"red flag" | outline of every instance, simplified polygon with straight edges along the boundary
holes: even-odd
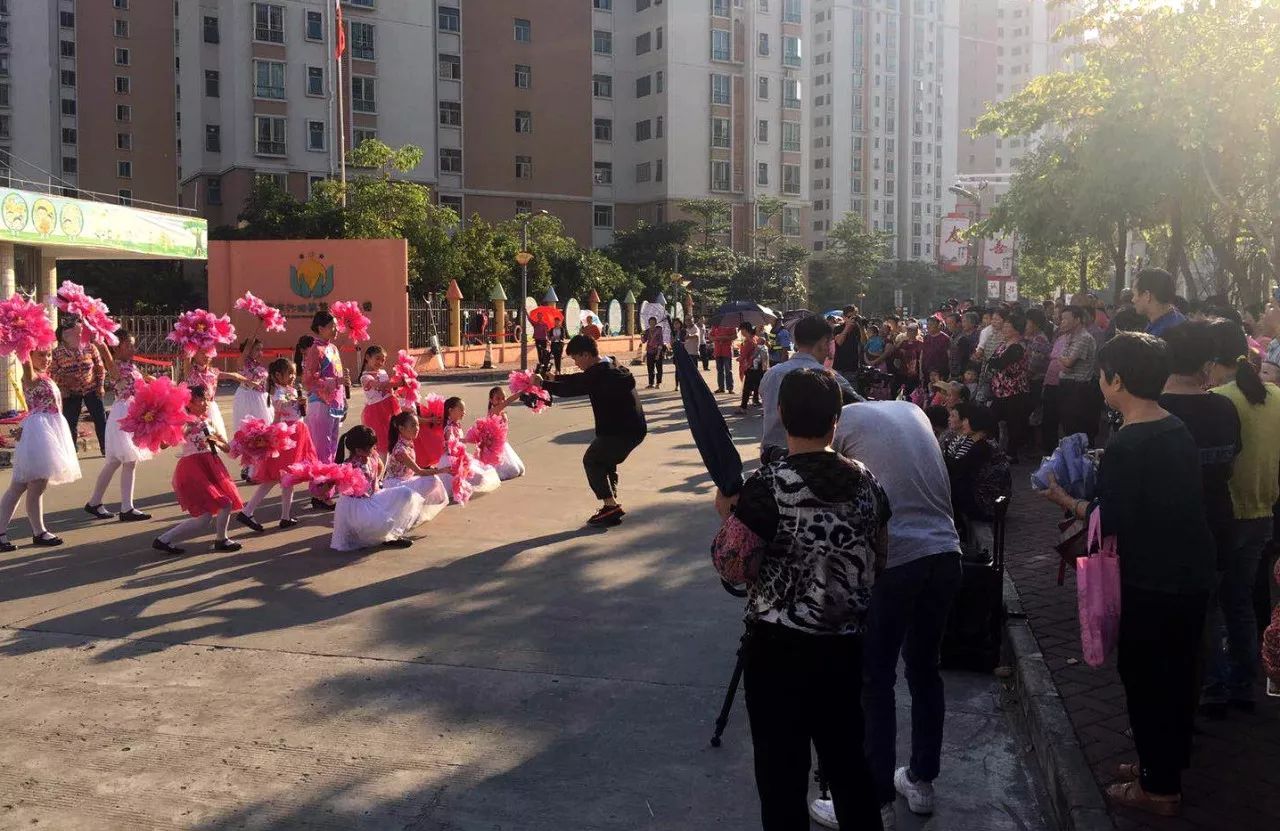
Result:
[[[339,59],[346,53],[346,37],[341,4],[342,0],[335,0],[337,31],[337,43],[335,53],[335,58]]]

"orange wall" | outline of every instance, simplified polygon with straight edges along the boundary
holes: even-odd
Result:
[[[299,337],[310,332],[312,313],[335,301],[360,301],[371,321],[371,342],[385,347],[393,356],[398,349],[408,348],[407,241],[402,239],[379,240],[350,240],[210,241],[208,263],[209,309],[217,314],[230,314],[239,335],[246,336],[260,329],[255,318],[243,312],[233,311],[233,304],[247,290],[283,311],[289,320],[286,333],[267,333],[262,336],[267,348],[293,347]],[[333,290],[320,297],[305,297],[295,293],[291,280],[291,268],[300,268],[303,274],[326,274],[332,268]],[[339,338],[345,348],[350,342]]]

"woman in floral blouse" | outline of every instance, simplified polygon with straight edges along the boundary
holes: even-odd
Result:
[[[1024,444],[1028,429],[1030,395],[1029,388],[1028,353],[1022,338],[1026,323],[1025,314],[1018,309],[1008,310],[1001,309],[992,314],[992,323],[1002,340],[988,363],[991,370],[992,410],[998,421],[1005,424],[1007,453],[1012,463],[1018,463],[1018,452]]]
[[[82,327],[77,317],[68,315],[60,319],[58,329],[59,344],[51,354],[50,377],[62,393],[62,412],[70,427],[73,438],[78,435],[77,430],[82,408],[87,409],[94,424],[100,451],[105,455],[106,410],[104,404],[105,379],[106,375],[105,364],[96,344],[85,344],[82,339]]]

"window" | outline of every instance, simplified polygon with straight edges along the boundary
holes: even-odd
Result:
[[[802,60],[802,50],[801,41],[798,37],[788,36],[783,36],[783,43],[784,48],[783,59],[784,66],[795,67],[801,66]]]
[[[131,133],[123,132],[121,133],[117,133],[117,149],[124,151],[132,151],[132,137]]]
[[[133,199],[132,190],[128,189],[120,189],[118,192],[118,198],[121,205],[128,206],[132,204]]]
[[[595,204],[593,211],[593,227],[601,229],[613,229],[613,206],[607,205]]]
[[[525,43],[531,42],[531,22],[526,19],[516,18],[514,21],[514,37],[515,41]]]
[[[612,75],[596,74],[593,77],[593,96],[601,98],[612,98]]]
[[[650,120],[646,119],[641,121],[636,122],[636,126],[635,133],[637,142],[649,140],[652,133]]]
[[[460,12],[459,8],[441,7],[438,11],[438,27],[441,32],[460,32],[461,27]]]
[[[655,167],[654,180],[661,183],[664,179],[664,160],[660,158],[656,160]]]
[[[787,164],[782,164],[783,184],[783,193],[794,195],[799,195],[801,191],[801,169],[799,165]]]
[[[311,41],[319,41],[324,39],[324,30],[323,15],[321,12],[308,10],[305,16],[305,39]]]
[[[757,185],[766,186],[769,184],[769,164],[760,161],[757,166]]]
[[[635,179],[636,183],[646,183],[651,181],[652,177],[652,167],[650,162],[644,162],[636,165],[635,170]]]
[[[116,106],[116,121],[126,123],[131,121],[131,105],[122,104]]]
[[[360,128],[358,127],[353,130],[353,147],[359,147],[365,140],[372,140],[377,138],[377,131],[372,128]]]
[[[783,7],[782,20],[785,22],[797,23],[802,22],[801,5],[801,0],[783,0]]]
[[[642,55],[651,51],[651,33],[646,32],[635,37],[635,55]]]
[[[129,0],[113,0],[113,8],[120,10],[128,10],[129,6]]]
[[[770,96],[770,80],[768,76],[759,76],[757,80],[757,97],[761,100],[768,100]]]
[[[325,85],[324,68],[316,66],[308,66],[306,69],[306,94],[309,96],[323,96],[325,93]]]
[[[278,43],[284,43],[284,6],[258,2],[254,4],[254,40],[263,42]]]
[[[711,104],[724,104],[726,105],[731,103],[731,87],[730,76],[721,74],[711,74]]]
[[[63,144],[72,145],[76,144],[78,140],[78,134],[76,129],[72,128],[61,128],[61,140]],[[4,116],[5,122],[7,125],[8,116]]]
[[[374,25],[367,23],[352,21],[350,25],[350,40],[349,47],[354,58],[366,60],[375,60]]]
[[[782,138],[781,142],[782,150],[788,152],[800,152],[801,148],[801,123],[785,121],[782,124]]]
[[[72,116],[76,115],[77,108],[75,99],[65,99],[61,99],[61,114],[65,116]]]
[[[664,116],[657,116],[655,120],[655,135],[658,139],[664,137]]]
[[[766,119],[759,119],[757,125],[757,142],[766,143],[769,141],[769,121]]]
[[[268,116],[255,116],[255,134],[256,138],[255,149],[256,154],[266,156],[277,156],[282,157],[287,155],[286,130],[286,121],[284,117]]]
[[[769,34],[767,33],[758,33],[758,54],[761,56],[768,56],[770,51]]]
[[[78,173],[78,159],[75,157],[63,157],[61,161],[62,165],[62,171],[65,173]]]
[[[593,0],[593,8],[598,10],[607,11],[612,11],[612,0]],[[640,11],[639,2],[637,2],[637,11]]]
[[[60,40],[60,53],[61,57],[72,58],[76,56],[75,41]]]
[[[115,64],[119,66],[129,66],[131,62],[130,50],[126,48],[115,48]]]
[[[59,12],[59,24],[61,28],[74,29],[75,25],[75,16],[73,11],[64,11]]]
[[[661,50],[664,45],[664,27],[658,26],[655,31],[654,46],[655,50]]]
[[[376,83],[374,78],[357,76],[353,76],[351,80],[351,106],[353,112],[366,113],[376,113]]]
[[[114,22],[114,33],[115,37],[124,38],[130,37],[130,30],[129,23],[127,20],[117,19]]]
[[[519,179],[528,179],[532,178],[532,156],[517,155],[515,158],[515,176]]]
[[[731,43],[730,32],[726,30],[712,29],[711,34],[711,59],[718,61],[727,61],[731,60]]]
[[[593,35],[593,51],[598,54],[612,54],[612,33],[606,31],[594,30]]]
[[[527,65],[520,65],[516,64],[514,68],[514,84],[516,88],[523,89],[529,89],[531,85],[531,67]]]
[[[799,80],[793,79],[783,79],[783,101],[784,107],[790,108],[799,109],[801,105],[801,84]]]
[[[644,75],[636,78],[635,89],[635,94],[636,98],[640,98],[648,96],[651,92],[652,79],[650,75]]]
[[[462,125],[462,107],[460,102],[441,101],[439,104],[439,122],[441,125],[459,127]]]
[[[533,214],[533,205],[532,200],[525,200],[515,200],[515,215],[518,216]],[[441,197],[443,202],[445,197]]]
[[[440,169],[442,173],[462,173],[462,149],[444,148],[440,149]]]
[[[326,127],[325,122],[320,120],[307,120],[307,149],[310,151],[323,151],[327,148]]]
[[[62,86],[73,87],[76,85],[76,74],[74,70],[68,70],[64,69],[60,71],[60,80]]]
[[[461,60],[459,56],[448,54],[441,54],[438,59],[438,73],[441,79],[450,80],[461,80]]]
[[[786,206],[782,212],[782,233],[787,236],[800,236],[800,211],[798,208]]]
[[[613,181],[613,168],[612,163],[596,161],[593,167],[593,180],[595,184],[602,185],[610,185]]]
[[[314,195],[317,186],[325,181],[328,177],[316,175],[308,175],[308,198]]]
[[[711,147],[728,148],[731,146],[730,132],[731,128],[730,120],[726,118],[713,117],[711,121]]]
[[[664,92],[664,70],[659,70],[655,72],[655,91],[660,94],[660,93]]]
[[[532,133],[532,115],[530,111],[522,110],[515,111],[514,126],[516,133]]]
[[[10,88],[8,83],[0,83],[0,107],[10,107]]]
[[[126,76],[116,76],[115,81],[115,90],[117,94],[129,94],[131,91],[131,79]]]
[[[205,148],[206,152],[218,153],[221,152],[220,133],[220,125],[206,125],[205,144]]]
[[[594,120],[593,130],[594,132],[594,140],[608,142],[612,142],[612,119],[598,118]]]
[[[255,60],[254,65],[255,80],[254,93],[255,98],[270,99],[285,99],[285,63],[277,61]]]
[[[711,15],[721,17],[729,17],[729,0],[711,0]]]
[[[221,178],[216,176],[206,177],[206,200],[208,205],[222,205]]]
[[[122,178],[132,178],[132,161],[117,161],[117,177]]]
[[[731,184],[731,180],[730,163],[728,161],[716,160],[711,161],[711,190],[715,191],[726,192],[730,190]]]

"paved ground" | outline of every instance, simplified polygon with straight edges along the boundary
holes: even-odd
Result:
[[[1011,507],[1007,544],[1009,569],[1019,590],[1028,617],[1096,779],[1103,785],[1113,782],[1117,763],[1135,760],[1123,690],[1112,661],[1100,669],[1089,668],[1081,658],[1074,572],[1069,569],[1064,586],[1056,586],[1058,556],[1050,545],[1057,535],[1055,510],[1029,492],[1028,467],[1014,477],[1018,492]],[[1191,770],[1184,778],[1184,809],[1182,818],[1161,820],[1138,812],[1118,811],[1114,814],[1119,831],[1217,831],[1272,831],[1280,826],[1280,700],[1259,696],[1259,712],[1253,716],[1234,715],[1226,722],[1199,721]]]
[[[423,831],[758,828],[744,711],[739,701],[721,750],[706,744],[734,658],[742,603],[721,592],[705,552],[716,523],[707,485],[672,393],[646,394],[653,433],[622,474],[629,519],[621,528],[593,534],[580,525],[590,509],[579,461],[590,432],[590,411],[582,402],[559,405],[543,416],[515,412],[512,435],[531,475],[438,517],[412,549],[351,556],[329,552],[324,518],[311,514],[300,528],[249,540],[240,554],[216,554],[195,543],[185,559],[153,558],[149,541],[179,516],[166,485],[172,460],[150,462],[140,475],[141,505],[157,514],[149,525],[93,524],[80,512],[88,482],[56,488],[50,499],[51,527],[69,541],[61,550],[23,548],[0,561],[0,829],[417,829]],[[1042,830],[1043,821],[997,684],[988,677],[953,675],[940,813],[926,825],[902,815],[904,828]],[[487,384],[442,387],[480,408]],[[85,477],[95,477],[101,461],[89,459]],[[15,540],[28,532],[18,519]]]

